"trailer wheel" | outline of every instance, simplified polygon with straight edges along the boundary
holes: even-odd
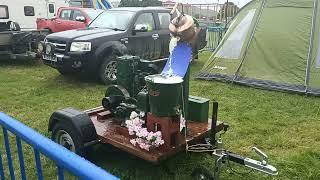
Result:
[[[192,175],[191,175],[193,180],[214,180],[214,178],[210,171],[206,168],[201,166],[196,168],[195,168],[192,173]]]
[[[53,141],[61,145],[67,149],[81,156],[85,156],[85,152],[82,147],[83,147],[82,141],[79,134],[75,131],[70,123],[63,123],[59,122],[55,124],[52,130],[52,135],[51,137]]]

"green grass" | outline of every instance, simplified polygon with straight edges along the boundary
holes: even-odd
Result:
[[[270,156],[270,163],[278,168],[279,175],[274,177],[268,176],[261,173],[253,172],[246,176],[242,176],[232,173],[225,164],[220,179],[319,179],[320,175],[320,105],[320,98],[262,90],[210,81],[201,81],[191,78],[190,94],[217,100],[219,104],[219,119],[229,123],[231,127],[223,137],[224,142],[226,147],[234,152],[256,158],[258,157],[252,153],[251,148],[254,145],[265,151]],[[67,107],[72,107],[83,110],[100,105],[100,101],[105,91],[105,87],[89,79],[83,81],[81,78],[64,77],[54,70],[44,65],[40,62],[14,61],[0,61],[0,111],[5,112],[48,137],[51,137],[47,130],[48,119],[53,111]],[[89,160],[102,167],[123,179],[189,179],[193,168],[199,165],[203,165],[213,169],[215,160],[208,154],[190,154],[180,153],[156,166],[148,163],[128,154],[106,145],[97,145],[89,155]],[[33,180],[36,176],[32,148],[24,144],[26,150],[25,155],[28,177]],[[56,171],[50,160],[44,158],[42,164],[46,179],[54,179]],[[208,58],[209,53],[201,54],[201,60],[192,64],[192,75],[198,72]],[[19,165],[15,154],[15,173],[19,178]],[[233,168],[241,172],[247,172],[247,169],[232,164]],[[16,154],[14,139],[12,139],[12,152]],[[3,153],[3,138],[1,134],[1,150]]]

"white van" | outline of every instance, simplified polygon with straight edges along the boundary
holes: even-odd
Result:
[[[59,7],[66,7],[73,6],[89,8],[104,9],[109,9],[113,7],[113,6],[110,0],[0,0],[0,6],[4,6],[8,8],[9,14],[9,20],[15,22],[19,24],[22,30],[34,30],[37,28],[36,23],[36,19],[41,18],[50,19],[54,17]],[[4,22],[4,21],[0,19],[0,22]],[[113,0],[112,2],[117,1],[119,0]]]
[[[12,21],[17,22],[20,26],[22,30],[35,30],[36,28],[36,19],[39,18],[51,18],[55,16],[56,10],[60,7],[64,7],[69,6],[69,1],[65,0],[0,0],[0,6],[9,8],[8,9],[9,15],[9,20]],[[7,21],[7,20],[0,20],[0,22],[2,22]]]

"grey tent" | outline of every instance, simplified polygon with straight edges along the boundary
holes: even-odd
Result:
[[[221,80],[243,84],[251,86],[258,86],[263,88],[292,91],[296,92],[320,95],[320,30],[319,26],[320,22],[320,13],[319,0],[253,0],[240,10],[238,14],[234,18],[228,25],[228,30],[221,42],[210,58],[199,73],[197,78],[210,80],[212,79]]]

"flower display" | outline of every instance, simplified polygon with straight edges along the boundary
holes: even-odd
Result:
[[[158,147],[164,144],[164,140],[162,139],[162,135],[160,131],[154,132],[149,132],[146,127],[145,129],[143,126],[146,122],[140,118],[144,116],[144,113],[137,114],[134,110],[130,116],[130,120],[126,120],[126,126],[128,129],[129,135],[135,135],[136,137],[130,140],[130,143],[135,146],[139,146],[140,148],[149,151],[151,147],[152,148]]]

